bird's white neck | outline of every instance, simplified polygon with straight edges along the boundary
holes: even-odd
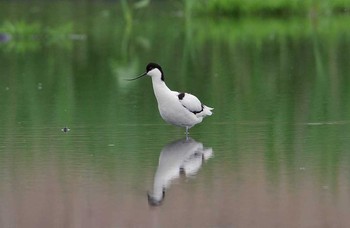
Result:
[[[167,86],[163,80],[162,80],[158,77],[152,77],[152,82],[154,93],[158,102],[158,103],[163,101],[163,98],[166,102],[167,98],[167,95],[170,95],[171,93],[171,91]]]

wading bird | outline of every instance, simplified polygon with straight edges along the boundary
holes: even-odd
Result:
[[[158,108],[161,116],[165,121],[176,126],[182,127],[186,128],[186,137],[188,134],[190,128],[199,123],[201,123],[204,117],[212,115],[211,108],[201,103],[199,99],[195,96],[189,93],[173,91],[169,89],[165,83],[164,78],[164,74],[161,66],[155,63],[149,63],[146,68],[146,72],[139,76],[135,78],[126,80],[135,80],[147,75],[151,77],[152,81],[153,89],[158,104]]]

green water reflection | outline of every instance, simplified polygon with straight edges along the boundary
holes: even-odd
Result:
[[[344,211],[349,211],[350,137],[350,69],[348,61],[350,31],[348,27],[350,20],[347,16],[324,18],[292,18],[283,20],[261,19],[221,19],[190,17],[167,5],[155,15],[153,8],[133,9],[127,17],[120,4],[108,3],[69,3],[60,2],[52,4],[1,3],[0,12],[0,108],[0,202],[0,226],[52,227],[61,225],[65,227],[160,226],[175,224],[185,227],[218,226],[259,227],[290,227],[297,222],[300,226],[332,224],[339,227],[349,226],[350,222]],[[194,93],[206,104],[215,108],[213,115],[191,130],[192,138],[215,151],[215,156],[192,178],[174,180],[161,210],[149,210],[146,193],[152,186],[162,148],[184,135],[184,130],[165,124],[159,115],[150,80],[127,82],[122,79],[139,75],[149,61],[159,62],[163,67],[169,88]],[[185,207],[194,209],[184,216],[180,209]],[[65,133],[60,131],[67,125],[72,131]],[[183,218],[180,223],[176,218]]]

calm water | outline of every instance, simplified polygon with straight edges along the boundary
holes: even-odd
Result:
[[[348,62],[350,32],[348,26],[350,19],[346,16],[336,17],[285,19],[215,19],[191,16],[178,5],[152,5],[143,9],[127,8],[112,3],[96,4],[59,2],[50,4],[0,3],[0,125],[0,227],[241,227],[349,227],[350,193],[350,70]],[[159,62],[163,66],[166,81],[170,88],[194,93],[206,104],[215,108],[213,115],[191,130],[189,140],[184,140],[184,130],[165,124],[159,115],[149,78],[128,83],[122,78],[133,77],[143,72],[146,64],[151,61]],[[63,132],[63,127],[68,127],[71,131]]]

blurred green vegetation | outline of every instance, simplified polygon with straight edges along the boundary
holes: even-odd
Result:
[[[58,45],[62,47],[66,47],[69,48],[73,39],[83,39],[84,37],[80,35],[72,34],[72,24],[70,23],[60,25],[57,27],[43,27],[41,23],[37,22],[29,23],[23,20],[19,21],[10,21],[6,20],[0,27],[0,32],[1,36],[5,38],[6,45],[3,45],[3,48],[8,51],[22,52],[26,52],[30,50],[34,50],[44,46]]]
[[[262,1],[258,0],[203,0],[197,2],[197,6],[196,9],[202,12],[212,14],[231,16],[244,16],[242,15],[251,16],[293,16],[298,15],[302,16],[311,15],[313,16],[318,15],[327,15],[343,13],[349,13],[350,7],[350,0],[266,0]]]
[[[46,152],[59,150],[63,165],[67,157],[78,163],[80,154],[97,154],[90,158],[94,166],[115,176],[125,159],[130,169],[146,167],[139,164],[147,163],[156,165],[160,149],[175,136],[182,136],[184,130],[165,125],[159,116],[149,79],[127,84],[122,78],[132,77],[141,72],[149,61],[159,62],[164,68],[169,88],[195,93],[206,104],[215,108],[213,116],[191,130],[192,137],[219,152],[215,159],[229,169],[234,168],[238,169],[245,154],[263,153],[271,181],[276,181],[285,168],[291,172],[302,164],[320,167],[316,175],[327,180],[337,175],[340,162],[348,164],[350,105],[350,70],[347,56],[350,51],[349,17],[343,16],[306,18],[270,19],[245,18],[239,19],[196,17],[191,14],[192,5],[188,5],[182,16],[172,5],[165,10],[156,5],[140,8],[113,3],[59,2],[51,5],[38,3],[25,7],[19,3],[1,3],[0,14],[2,21],[0,32],[12,36],[0,44],[0,81],[0,104],[3,109],[0,114],[1,134],[1,154],[8,155],[15,152],[31,151],[37,156],[47,156]],[[63,138],[60,129],[66,125],[71,128],[70,137]],[[117,145],[111,148],[105,148],[110,143]],[[136,175],[134,170],[127,175]]]

